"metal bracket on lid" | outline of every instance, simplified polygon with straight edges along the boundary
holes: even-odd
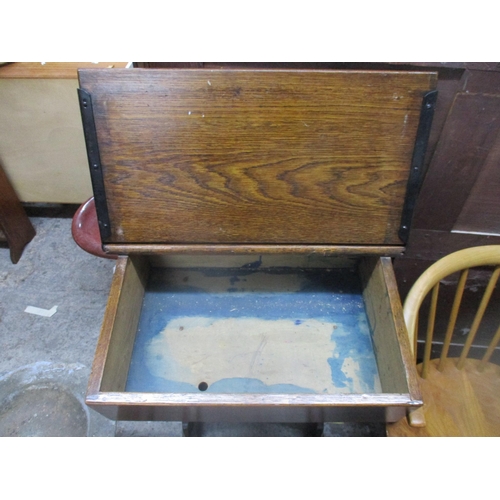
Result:
[[[420,117],[413,154],[410,173],[408,180],[405,200],[402,213],[401,226],[398,234],[405,245],[408,239],[411,223],[416,202],[424,177],[424,161],[433,118],[438,92],[435,90],[425,94],[423,98]]]
[[[95,203],[100,233],[102,242],[106,241],[111,235],[111,231],[110,222],[104,185],[104,181],[97,139],[91,96],[86,90],[78,89],[78,93],[81,113],[90,171]]]

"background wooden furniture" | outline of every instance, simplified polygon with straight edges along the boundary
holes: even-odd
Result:
[[[80,62],[72,63],[54,63],[18,62],[0,66],[0,160],[21,202],[65,203],[80,204],[93,195],[86,160],[86,155],[77,95],[77,67],[125,67],[126,63],[109,62],[99,63]]]
[[[418,320],[422,319],[421,304],[431,291],[429,314],[424,325],[426,329],[426,345],[423,362],[417,365],[424,406],[410,413],[408,418],[387,426],[389,436],[500,436],[500,366],[488,362],[500,338],[500,325],[489,334],[492,340],[482,360],[468,359],[469,350],[480,328],[487,307],[498,309],[498,302],[490,305],[492,294],[500,275],[500,246],[483,246],[455,252],[439,260],[423,273],[411,289],[405,301],[404,312],[411,343],[415,350]],[[471,268],[493,266],[486,289],[470,327],[460,357],[448,358],[449,346],[453,341],[461,304]],[[452,274],[460,272],[448,324],[444,332],[444,344],[440,358],[433,358],[431,351],[439,293],[440,282]]]
[[[263,68],[342,69],[348,71],[364,70],[405,71],[433,70],[438,73],[436,108],[425,161],[426,175],[415,209],[413,222],[405,254],[395,258],[394,267],[400,292],[403,300],[415,281],[434,262],[443,256],[463,248],[482,245],[500,244],[500,171],[498,167],[500,157],[500,62],[410,62],[346,63],[232,63],[202,62],[180,63],[158,62],[136,62],[136,67],[155,68],[226,68],[230,67]],[[466,328],[469,317],[473,315],[478,301],[478,293],[467,290],[466,308],[470,303],[470,311],[464,316],[462,328]],[[471,356],[482,357],[490,339],[480,334],[472,347]],[[480,273],[475,273],[475,286],[478,291],[484,290],[487,284]],[[438,330],[434,340],[433,351],[435,355],[439,354],[443,340]],[[419,358],[423,353],[425,332],[421,331],[419,337]],[[443,291],[443,300],[450,306],[453,299],[452,292]],[[494,324],[500,313],[486,316],[485,321]],[[492,359],[500,363],[500,354],[498,348]],[[437,322],[443,321],[438,315]],[[498,288],[494,293],[500,295]]]
[[[10,251],[11,260],[14,264],[18,262],[27,243],[29,243],[35,235],[35,230],[27,216],[25,211],[20,202],[5,173],[0,164],[0,241],[6,241],[9,247]]]

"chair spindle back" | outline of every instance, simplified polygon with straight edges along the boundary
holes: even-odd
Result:
[[[418,317],[420,307],[426,296],[431,292],[431,297],[427,323],[425,346],[421,375],[423,379],[427,377],[431,355],[432,342],[434,333],[439,292],[441,280],[455,273],[461,271],[457,286],[446,330],[438,369],[442,370],[449,351],[470,269],[474,267],[495,266],[476,313],[457,364],[458,369],[463,368],[466,359],[484,316],[494,290],[500,276],[500,245],[487,246],[470,248],[453,253],[441,259],[424,272],[411,289],[404,304],[404,313],[415,357],[417,351]],[[500,326],[499,326],[483,358],[480,366],[484,368],[491,357],[500,340]]]

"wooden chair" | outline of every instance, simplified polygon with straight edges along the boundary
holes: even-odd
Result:
[[[486,352],[481,360],[468,358],[469,352],[495,288],[500,274],[500,244],[460,250],[441,259],[424,272],[411,289],[404,304],[404,314],[414,354],[416,349],[419,310],[426,296],[431,293],[423,361],[417,367],[424,406],[409,413],[408,417],[387,426],[387,436],[500,436],[500,366],[489,362],[494,350],[500,339],[500,326],[496,331]],[[459,358],[449,358],[448,354],[470,268],[490,266],[493,271],[474,317],[462,351]],[[440,358],[431,360],[431,346],[434,333],[440,281],[459,271],[460,276],[454,298]]]
[[[102,248],[94,197],[92,197],[79,207],[74,216],[72,222],[72,235],[74,240],[81,249],[93,255],[104,258],[113,259],[117,259],[117,255],[105,253]]]

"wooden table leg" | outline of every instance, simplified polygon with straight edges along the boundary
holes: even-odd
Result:
[[[36,233],[34,228],[29,219],[4,171],[0,165],[0,239],[2,234],[9,245],[11,260],[14,264],[18,262],[22,254],[24,247],[32,240]]]

